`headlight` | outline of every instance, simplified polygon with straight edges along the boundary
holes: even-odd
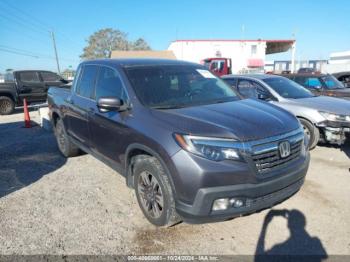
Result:
[[[335,114],[331,113],[325,112],[320,111],[319,113],[328,120],[331,121],[350,121],[350,116],[340,115]]]
[[[242,144],[232,139],[217,138],[196,136],[178,134],[174,134],[174,137],[178,144],[185,150],[194,154],[214,161],[231,160],[240,160],[241,158],[239,153],[239,149]]]

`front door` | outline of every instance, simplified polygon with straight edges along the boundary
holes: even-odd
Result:
[[[98,108],[96,103],[94,107],[90,112],[90,118],[89,122],[91,133],[92,149],[99,154],[120,165],[122,155],[125,151],[124,145],[126,144],[125,139],[130,135],[129,130],[126,125],[126,122],[129,118],[129,112],[120,112],[116,111],[102,112]],[[114,69],[109,67],[101,66],[99,72],[96,85],[96,102],[101,97],[116,97],[126,102],[127,98],[126,92],[118,72]]]
[[[27,101],[27,102],[31,103],[32,102],[41,102],[46,100],[46,93],[45,89],[44,84],[41,80],[39,75],[38,72],[34,71],[24,71],[22,72],[18,72],[16,77],[19,97],[21,102],[25,97]]]

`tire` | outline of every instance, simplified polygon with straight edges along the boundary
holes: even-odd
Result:
[[[15,104],[13,100],[9,97],[5,96],[0,96],[0,115],[8,115],[12,114],[15,108]]]
[[[307,120],[299,118],[300,121],[304,129],[304,131],[305,135],[309,136],[309,150],[311,150],[315,148],[318,143],[320,138],[320,134],[318,128],[313,125],[312,123]]]
[[[138,203],[144,215],[151,224],[158,226],[169,227],[178,223],[181,222],[181,217],[176,213],[174,196],[169,179],[160,162],[154,157],[146,155],[138,155],[133,159],[134,165],[134,173],[133,171],[134,179],[135,191]]]
[[[63,121],[60,119],[58,119],[55,126],[55,134],[59,150],[63,156],[67,158],[69,157],[73,157],[79,155],[79,148],[70,141],[67,135],[64,125]]]

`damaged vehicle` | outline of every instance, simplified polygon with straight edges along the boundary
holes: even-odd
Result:
[[[299,120],[303,126],[305,134],[309,139],[309,148],[312,149],[320,142],[342,145],[349,136],[350,130],[350,102],[342,99],[322,96],[317,96],[300,85],[284,77],[273,75],[229,75],[222,78],[239,92],[245,98],[250,98],[262,100],[281,107],[293,113]]]

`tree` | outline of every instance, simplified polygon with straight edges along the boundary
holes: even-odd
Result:
[[[83,50],[83,54],[80,57],[83,59],[87,59],[106,58],[110,57],[111,51],[116,50],[150,50],[149,46],[144,39],[140,38],[133,42],[129,42],[127,38],[127,34],[121,31],[110,28],[105,28],[107,29],[102,29],[92,34],[87,40],[88,44]]]
[[[135,50],[151,50],[150,46],[148,44],[143,38],[140,38],[138,39],[134,42],[130,45],[132,45],[132,49]]]

